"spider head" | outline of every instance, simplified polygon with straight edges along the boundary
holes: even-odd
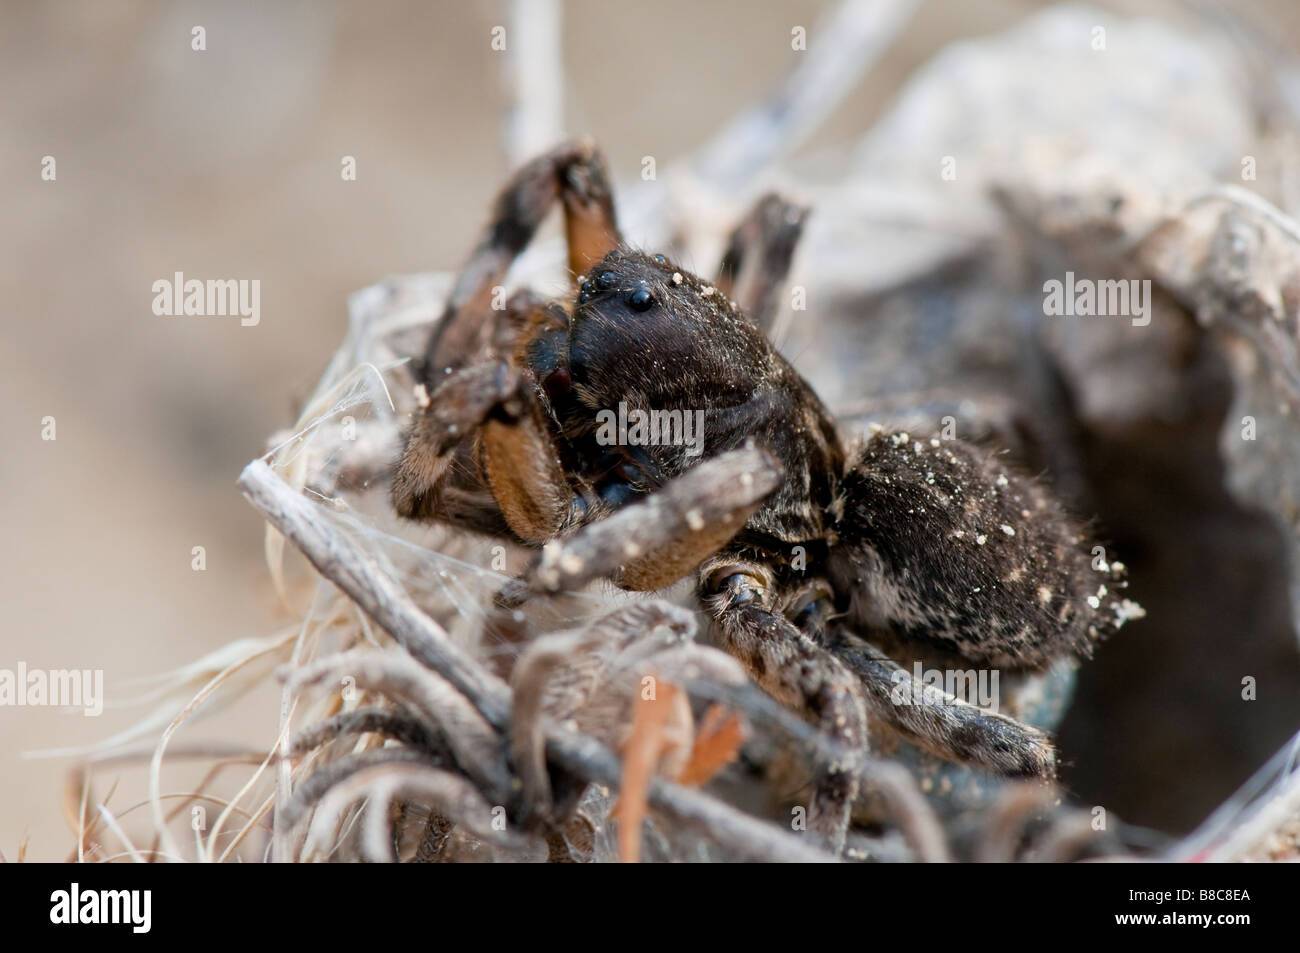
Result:
[[[623,246],[610,252],[594,266],[578,287],[576,310],[593,309],[605,314],[622,309],[627,315],[643,315],[658,309],[683,321],[724,321],[743,320],[738,307],[714,286],[659,254],[650,255]]]
[[[568,340],[569,363],[575,384],[601,392],[606,373],[631,366],[643,369],[649,393],[657,381],[666,389],[681,394],[682,373],[691,372],[716,380],[729,378],[734,367],[765,365],[769,352],[761,334],[730,300],[713,286],[661,255],[652,255],[620,246],[596,263],[580,284],[574,305]],[[734,396],[742,400],[752,389],[747,386]]]

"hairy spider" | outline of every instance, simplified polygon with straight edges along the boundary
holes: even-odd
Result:
[[[768,195],[734,231],[716,282],[708,283],[663,257],[631,249],[619,239],[605,164],[591,143],[561,146],[522,168],[500,194],[490,224],[457,280],[423,361],[421,405],[394,476],[393,501],[399,514],[512,539],[539,551],[510,598],[563,591],[602,576],[629,590],[654,591],[696,573],[699,600],[715,622],[716,638],[769,694],[814,721],[850,751],[866,751],[869,720],[943,757],[1013,776],[1052,777],[1055,752],[1041,731],[921,683],[886,650],[901,643],[957,664],[1035,673],[1062,658],[1083,655],[1139,609],[1121,598],[1123,566],[1090,564],[1084,533],[1042,485],[1016,473],[986,449],[958,440],[881,429],[848,447],[813,389],[770,345],[765,335],[802,226],[804,211]],[[576,295],[571,302],[546,302],[526,290],[493,307],[495,291],[550,209],[561,204]],[[859,781],[852,757],[820,766],[808,819],[835,846],[841,846]],[[665,422],[651,440],[609,435],[614,411]],[[702,420],[702,443],[683,440],[683,421]]]

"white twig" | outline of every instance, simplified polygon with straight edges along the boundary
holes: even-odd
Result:
[[[283,820],[283,813],[292,793],[291,786],[290,736],[293,707],[293,694],[287,684],[281,690],[279,719],[279,741],[280,761],[277,766],[275,799],[273,821],[272,862],[285,862],[289,859],[287,837]],[[296,667],[301,661],[309,620],[313,613],[308,613],[304,618],[293,648],[289,664]],[[320,595],[319,587],[316,596]]]
[[[103,804],[99,804],[98,809],[109,828],[119,839],[134,862],[139,863],[145,863],[144,859],[133,844],[111,811]]]
[[[1235,793],[1207,818],[1198,829],[1178,843],[1169,853],[1166,859],[1177,862],[1204,855],[1213,861],[1237,860],[1289,817],[1300,812],[1300,770],[1296,770],[1295,757],[1300,747],[1300,733],[1297,733]]]
[[[507,45],[504,57],[507,85],[511,99],[504,130],[506,153],[511,167],[517,167],[560,141],[563,130],[564,73],[562,47],[562,10],[559,0],[512,0]]]
[[[800,53],[800,62],[771,97],[734,118],[700,152],[695,164],[703,179],[722,189],[750,179],[756,172],[796,148],[824,121],[901,31],[918,5],[916,0],[842,0],[831,13],[814,24],[807,36],[807,51]]]
[[[506,731],[512,714],[508,686],[450,640],[445,631],[410,599],[401,587],[382,571],[375,560],[339,531],[323,509],[295,492],[259,459],[247,465],[237,483],[249,502],[304,553],[321,574],[337,585],[416,659],[453,683],[497,730]],[[752,860],[796,862],[834,862],[835,858],[774,826],[755,819],[705,794],[656,778],[648,794],[652,807]],[[586,780],[617,790],[621,776],[621,764],[614,754],[594,739],[572,732],[554,729],[547,732],[547,754],[561,767]]]

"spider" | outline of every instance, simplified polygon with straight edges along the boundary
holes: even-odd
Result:
[[[602,577],[627,590],[655,591],[694,575],[698,602],[712,620],[715,638],[766,692],[818,726],[849,752],[866,752],[869,729],[889,731],[944,758],[1009,776],[1052,778],[1056,755],[1046,734],[924,683],[896,660],[910,648],[955,666],[1039,673],[1059,660],[1084,656],[1138,610],[1118,594],[1125,584],[1122,564],[1090,561],[1087,534],[1042,484],[1016,472],[986,448],[958,440],[881,428],[850,443],[814,391],[766,339],[806,212],[772,194],[764,197],[732,233],[717,279],[709,283],[664,256],[630,248],[619,235],[605,162],[589,140],[562,145],[521,168],[502,191],[480,241],[457,279],[418,371],[418,410],[393,478],[392,499],[399,515],[510,539],[536,551],[527,571],[499,599],[515,606],[532,593],[555,594]],[[527,290],[500,298],[506,271],[554,206],[562,207],[572,299],[549,302]],[[834,847],[842,846],[859,780],[852,756],[823,763],[814,776],[808,823]],[[603,427],[616,408],[668,423],[648,437]],[[702,443],[691,444],[675,421],[702,420]]]

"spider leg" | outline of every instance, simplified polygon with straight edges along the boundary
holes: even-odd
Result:
[[[552,537],[575,515],[576,504],[549,434],[538,385],[527,371],[513,367],[519,344],[542,326],[562,329],[567,319],[562,309],[546,306],[528,291],[511,296],[504,309],[493,307],[493,300],[513,260],[524,250],[548,212],[558,203],[563,206],[570,267],[576,274],[617,245],[619,240],[604,159],[590,142],[566,143],[524,166],[499,195],[491,218],[467,264],[459,273],[442,317],[431,336],[420,375],[430,399],[418,415],[394,479],[393,498],[398,513],[409,518],[446,521],[467,529],[537,544]]]
[[[440,376],[463,365],[492,344],[502,312],[491,307],[495,289],[503,284],[510,265],[529,243],[546,215],[559,202],[564,210],[569,267],[575,277],[619,243],[607,171],[602,156],[592,143],[585,140],[562,145],[523,166],[500,193],[489,221],[467,263],[458,274],[443,315],[429,341],[421,377],[432,390]]]
[[[1055,751],[1047,735],[1011,717],[983,709],[931,685],[918,681],[913,674],[867,643],[841,634],[833,638],[828,647],[861,681],[868,711],[908,740],[946,760],[976,765],[1008,776],[1049,779],[1055,776]]]
[[[592,141],[584,139],[558,150],[557,166],[560,176],[560,196],[564,210],[564,222],[570,272],[576,286],[578,277],[586,274],[590,267],[622,242],[617,225],[608,170],[603,156]]]
[[[779,614],[770,570],[761,565],[721,555],[701,569],[701,599],[714,616],[724,648],[745,666],[753,678],[773,697],[814,721],[826,734],[852,752],[866,753],[867,717],[859,681],[841,661]],[[851,757],[821,763],[815,772],[814,793],[809,812],[809,828],[827,839],[831,849],[838,853],[844,846],[851,809],[859,788],[857,758]]]
[[[497,538],[514,539],[515,535],[501,511],[497,502],[489,490],[481,486],[460,486],[457,477],[463,473],[472,472],[473,448],[468,446],[453,460],[451,477],[437,490],[436,505],[436,519],[440,522],[471,532]]]
[[[787,276],[808,212],[807,208],[786,201],[773,192],[761,197],[732,233],[718,270],[717,287],[722,293],[737,302],[763,332],[770,332],[777,310],[778,293]]]
[[[467,508],[473,501],[474,486],[461,485],[451,494],[456,476],[473,467],[472,446],[465,442],[499,406],[512,402],[518,410],[524,400],[519,373],[505,361],[497,360],[468,366],[447,377],[419,409],[403,455],[395,472],[392,493],[394,505],[399,515],[409,518],[426,520],[447,518],[451,503]]]
[[[446,378],[419,412],[394,475],[392,497],[396,511],[406,518],[447,522],[468,529],[535,543],[552,537],[571,516],[575,501],[548,433],[531,376],[503,360],[490,360],[461,368]]]
[[[479,438],[483,472],[507,523],[517,536],[527,542],[536,544],[552,538],[568,523],[583,518],[582,504],[571,489],[538,405],[531,392],[519,411],[495,415],[486,421]]]

